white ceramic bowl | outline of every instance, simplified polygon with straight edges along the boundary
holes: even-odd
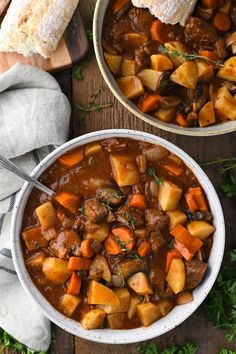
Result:
[[[225,122],[220,124],[212,125],[202,128],[184,128],[174,124],[162,122],[159,120],[147,114],[141,112],[136,105],[129,100],[125,98],[125,97],[118,86],[106,63],[104,59],[101,43],[103,23],[105,13],[109,0],[97,0],[96,5],[94,16],[93,29],[94,47],[97,60],[99,67],[105,81],[110,89],[114,95],[126,109],[128,109],[130,112],[146,122],[156,127],[164,130],[170,132],[182,135],[195,136],[211,136],[224,134],[232,132],[236,130],[236,121],[231,121]]]
[[[224,219],[220,203],[217,195],[212,184],[206,175],[196,162],[180,149],[162,138],[143,132],[128,130],[117,130],[113,129],[90,133],[70,141],[57,149],[46,157],[34,170],[31,175],[37,178],[61,155],[74,148],[100,139],[104,139],[114,137],[122,137],[131,138],[161,145],[181,158],[184,162],[195,174],[206,193],[213,216],[216,230],[212,249],[208,264],[208,270],[203,282],[194,292],[194,301],[188,304],[176,307],[165,317],[159,320],[147,328],[142,327],[130,330],[111,330],[107,329],[87,331],[82,328],[79,323],[62,315],[49,304],[33,283],[28,273],[24,263],[20,238],[23,213],[32,188],[28,183],[25,183],[20,193],[14,208],[11,228],[13,257],[14,264],[20,281],[26,292],[39,306],[43,314],[60,327],[73,334],[88,340],[105,343],[115,344],[139,342],[153,338],[167,332],[180,324],[194,312],[203,301],[212,287],[215,281],[220,268],[224,251],[225,233]]]

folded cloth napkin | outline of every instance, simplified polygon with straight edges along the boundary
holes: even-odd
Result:
[[[47,73],[39,69],[18,63],[8,71],[0,76],[0,154],[10,159],[28,173],[50,152],[57,146],[65,142],[68,136],[70,112],[71,113],[70,105],[55,79]],[[12,262],[10,228],[11,214],[17,194],[23,183],[18,177],[0,168],[0,326],[19,341],[31,348],[38,351],[46,351],[50,344],[50,323],[40,312],[37,306],[25,293],[18,279]]]

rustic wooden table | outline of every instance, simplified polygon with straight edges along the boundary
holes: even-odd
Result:
[[[59,73],[55,75],[63,90],[71,102],[73,109],[71,124],[70,139],[86,133],[101,130],[113,128],[126,128],[140,130],[160,136],[175,144],[184,150],[198,162],[209,161],[221,156],[231,156],[236,154],[236,132],[230,134],[217,137],[205,138],[198,138],[186,137],[165,132],[145,123],[128,112],[113,96],[109,89],[106,85],[101,75],[92,48],[83,62],[83,73],[84,79],[80,81],[73,79],[72,74],[70,70]],[[221,348],[236,349],[236,340],[230,345],[226,342],[224,331],[214,329],[212,325],[205,317],[202,309],[200,307],[192,316],[179,326],[168,333],[152,340],[161,349],[170,344],[176,343],[179,344],[183,343],[187,340],[193,340],[197,342],[199,346],[198,354],[217,354]],[[49,353],[54,354],[99,354],[132,354],[137,353],[137,349],[141,344],[125,345],[112,345],[98,344],[84,340],[69,334],[55,325],[52,325],[52,342]],[[232,248],[236,248],[236,222],[235,213],[236,207],[235,200],[231,200],[225,197],[218,187],[221,179],[216,173],[214,168],[207,168],[206,171],[217,191],[221,201],[225,216],[226,230],[226,252]],[[113,107],[91,112],[82,123],[81,121],[81,111],[75,108],[75,103],[78,102],[86,105],[91,94],[94,93],[99,86],[103,87],[102,91],[97,100],[100,104],[111,102]],[[88,5],[89,1],[85,0],[81,0],[79,5],[84,22],[87,29],[91,30],[91,7]],[[4,354],[10,354],[13,352],[5,350]]]

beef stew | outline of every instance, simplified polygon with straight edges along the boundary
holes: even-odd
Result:
[[[162,122],[175,124],[185,128],[203,127],[236,119],[236,56],[236,0],[212,1],[199,0],[191,16],[185,26],[164,24],[149,13],[147,9],[136,8],[131,1],[110,0],[104,19],[102,42],[104,53],[104,58],[120,89],[126,98],[132,100],[143,113],[149,114]]]
[[[22,245],[26,267],[35,285],[45,297],[57,310],[79,322],[86,329],[91,329],[107,327],[113,329],[127,329],[148,326],[171,311],[172,307],[193,301],[192,290],[196,288],[203,279],[206,269],[215,229],[212,222],[212,217],[205,193],[191,170],[183,163],[181,159],[161,146],[126,138],[112,138],[85,145],[68,152],[52,164],[40,177],[40,181],[56,192],[55,198],[51,198],[41,191],[33,189],[26,206],[23,218],[22,231]]]

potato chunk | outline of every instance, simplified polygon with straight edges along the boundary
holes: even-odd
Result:
[[[60,285],[60,284],[64,284],[71,274],[71,271],[68,270],[68,262],[64,260],[54,257],[48,257],[44,259],[42,270],[46,277],[54,283]]]
[[[173,259],[171,263],[169,271],[166,279],[170,287],[174,292],[176,294],[177,294],[183,290],[185,283],[185,269],[184,262],[180,259]]]
[[[101,255],[97,255],[93,261],[90,267],[90,270],[89,275],[93,272],[94,268],[96,272],[96,270],[101,270],[101,277],[105,280],[109,282],[111,281],[111,272],[108,264],[106,258]]]
[[[59,304],[59,309],[68,316],[71,317],[77,308],[81,301],[79,298],[73,295],[67,294],[65,294],[61,300]]]
[[[28,250],[31,251],[36,250],[47,245],[48,243],[48,242],[42,233],[41,228],[39,227],[36,227],[26,230],[22,233],[22,237]]]
[[[205,221],[193,221],[187,225],[188,230],[190,233],[192,235],[198,238],[203,241],[215,231],[215,227],[207,222]]]
[[[117,82],[118,85],[120,89],[124,95],[127,99],[134,99],[144,94],[144,88],[141,80],[136,76],[132,76],[126,76],[118,79]]]
[[[170,52],[177,51],[184,54],[186,52],[186,48],[183,44],[182,42],[178,41],[174,41],[172,42],[168,42],[164,44],[165,48]],[[184,63],[186,59],[185,59],[184,55],[180,55],[176,56],[173,56],[171,59],[175,66],[176,67],[177,67]]]
[[[85,236],[86,240],[87,239],[97,240],[101,242],[104,241],[107,237],[109,232],[109,228],[108,224],[104,223],[100,223],[102,224],[99,224],[97,229],[95,231],[91,232],[87,232]]]
[[[151,55],[151,66],[153,70],[160,71],[170,70],[174,68],[174,66],[171,60],[171,59],[164,55],[160,54],[155,54]]]
[[[120,303],[119,297],[112,290],[105,286],[93,280],[92,280],[89,285],[88,292],[88,303],[90,304],[109,305],[119,305]]]
[[[120,301],[120,304],[118,305],[104,305],[98,306],[102,309],[108,314],[120,312],[127,312],[128,310],[130,298],[130,294],[127,288],[120,288],[118,289],[113,289],[114,292],[118,297]]]
[[[217,95],[215,101],[215,108],[221,113],[228,117],[229,119],[234,120],[236,119],[236,101],[231,94],[228,89],[224,86],[218,90]]]
[[[33,255],[33,256],[26,260],[26,263],[28,267],[33,268],[40,268],[38,269],[42,268],[44,260],[46,257],[46,256],[45,252],[41,251],[43,252],[39,252]]]
[[[102,325],[105,317],[106,315],[105,311],[104,311],[100,309],[92,309],[84,315],[81,321],[81,324],[84,329],[88,330],[93,329],[97,329],[101,328]]]
[[[213,69],[210,65],[205,62],[207,61],[198,61],[196,62],[198,69],[198,82],[207,82],[213,77],[214,73]]]
[[[51,227],[55,224],[56,220],[56,213],[52,203],[51,202],[47,202],[36,208],[35,212],[37,216],[40,223],[41,227],[45,230]]]
[[[217,76],[223,79],[236,82],[236,56],[232,56],[224,62],[224,66],[220,68],[217,74]]]
[[[138,182],[138,171],[136,163],[131,157],[123,155],[111,155],[110,159],[112,168],[112,171],[117,184],[121,187],[122,186],[132,185]]]
[[[109,68],[113,74],[118,74],[120,70],[122,60],[122,56],[112,54],[104,52],[104,57],[107,64]]]
[[[136,64],[135,60],[124,58],[122,62],[122,76],[134,76],[136,75],[137,67],[136,69]]]
[[[129,319],[133,318],[135,315],[137,311],[137,306],[142,300],[141,296],[135,294],[131,296],[129,305],[128,312],[127,314]]]
[[[128,286],[139,295],[150,295],[153,293],[152,288],[147,277],[143,272],[139,272],[130,277],[127,282]]]
[[[159,85],[160,80],[163,75],[163,73],[152,69],[145,69],[141,71],[137,75],[140,80],[141,80],[142,84],[148,88],[153,91],[156,91]]]
[[[185,213],[184,213],[179,210],[174,210],[167,212],[168,217],[169,215],[169,229],[171,230],[176,226],[179,224],[183,224],[187,221],[187,217]]]
[[[169,181],[164,181],[162,185],[160,185],[159,190],[159,202],[162,209],[162,210],[167,211],[174,209],[176,209],[179,203],[182,193],[182,189],[176,185]]]
[[[176,83],[187,88],[195,90],[197,84],[198,78],[198,69],[196,63],[192,61],[186,61],[174,71],[170,77],[171,80]]]
[[[126,315],[125,313],[110,313],[112,314],[108,314],[107,319],[108,327],[112,329],[121,329],[124,325],[124,323]]]
[[[142,324],[146,327],[150,325],[161,317],[161,313],[159,307],[150,302],[146,302],[148,303],[142,303],[137,305],[137,307],[138,315]]]
[[[185,291],[183,292],[179,294],[178,293],[177,301],[177,305],[181,305],[189,303],[193,301],[193,296],[191,292],[189,291]]]
[[[164,109],[160,109],[155,113],[155,117],[164,122],[169,123],[173,122],[176,116],[177,111],[176,107],[171,107],[169,108]]]
[[[199,124],[202,127],[215,123],[215,113],[214,109],[213,102],[209,101],[211,102],[208,102],[203,106],[199,112],[198,116]]]
[[[161,314],[163,317],[167,315],[173,308],[174,306],[173,301],[172,301],[169,299],[165,299],[161,300],[158,304],[158,306],[160,310]]]

